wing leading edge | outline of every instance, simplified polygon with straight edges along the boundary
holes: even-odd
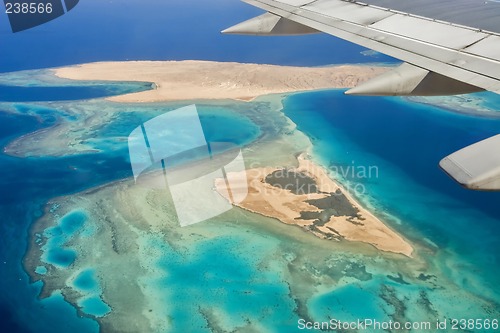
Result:
[[[352,0],[242,0],[252,5],[264,9],[267,13],[224,30],[226,34],[273,35],[293,35],[320,32],[324,32],[399,59],[405,62],[399,67],[350,90],[345,93],[356,95],[451,95],[488,90],[500,94],[500,33],[458,24]],[[477,190],[500,190],[500,135],[468,147],[443,159],[440,164],[441,168],[455,180],[467,188]],[[390,5],[391,0],[381,1]],[[488,163],[482,163],[486,157]]]

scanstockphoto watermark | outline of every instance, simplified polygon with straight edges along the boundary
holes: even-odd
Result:
[[[337,180],[342,180],[344,186],[349,193],[359,196],[367,193],[368,191],[366,185],[368,182],[379,179],[380,175],[380,169],[378,165],[364,164],[352,160],[349,164],[342,164],[330,163],[328,169],[332,177]]]
[[[368,192],[366,185],[371,179],[378,179],[379,175],[379,168],[375,165],[361,165],[357,164],[353,161],[349,166],[335,165],[329,169],[310,163],[302,164],[298,167],[277,167],[270,171],[269,167],[263,167],[260,163],[254,162],[248,165],[247,173],[250,179],[257,179],[268,185],[266,186],[256,186],[248,196],[273,196],[291,192],[297,195],[305,195],[319,193],[342,196],[348,193],[357,196],[365,194]]]
[[[298,330],[335,330],[333,331],[341,330],[368,331],[366,332],[383,331],[411,330],[420,331],[433,331],[439,326],[439,322],[435,323],[427,322],[406,322],[402,323],[390,320],[386,321],[381,321],[374,319],[361,319],[349,321],[343,321],[336,319],[331,319],[328,321],[318,322],[308,321],[304,319],[299,319],[297,323]]]
[[[470,331],[480,330],[485,332],[492,331],[497,331],[499,327],[499,320],[490,318],[464,318],[460,319],[456,318],[450,318],[446,319],[438,319],[434,321],[414,321],[400,322],[391,320],[383,321],[375,319],[361,319],[349,321],[343,321],[336,319],[331,319],[328,321],[308,321],[304,319],[299,319],[297,323],[298,329],[306,331],[311,330],[332,330],[336,331],[341,330],[348,330],[372,332],[402,331],[429,332],[438,332],[461,331],[467,330]]]
[[[302,195],[322,192],[334,195],[343,195],[345,191],[352,195],[358,196],[366,194],[368,191],[366,185],[368,182],[378,179],[380,174],[378,165],[363,165],[353,161],[348,165],[333,164],[325,169],[327,175],[332,181],[321,179],[323,169],[311,164],[297,168],[279,168],[271,173],[259,163],[251,163],[249,167],[248,174],[250,179],[260,179],[270,185],[266,187],[260,187],[249,195],[278,195],[283,192],[292,192],[298,195]],[[339,188],[338,181],[342,183],[343,191],[338,191]]]

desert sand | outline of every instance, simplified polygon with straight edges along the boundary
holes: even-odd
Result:
[[[251,100],[258,96],[270,94],[333,88],[348,88],[354,86],[386,71],[385,67],[351,66],[319,67],[297,67],[225,62],[195,61],[129,61],[127,62],[101,62],[85,64],[55,69],[55,73],[58,77],[76,80],[133,81],[151,82],[155,84],[155,89],[147,91],[112,97],[108,100],[119,102],[152,102],[203,99],[228,99]]]
[[[329,177],[325,171],[302,154],[298,158],[299,166],[295,168],[258,168],[245,170],[248,188],[248,196],[241,202],[233,204],[237,206],[262,215],[275,218],[284,223],[299,226],[319,237],[328,239],[356,241],[370,244],[383,251],[398,253],[411,257],[413,250],[412,246],[404,239],[358,203],[348,191]],[[315,182],[307,184],[312,191],[308,191],[306,186],[301,187],[302,191],[292,191],[293,186],[296,179],[286,179],[283,173],[284,169],[304,179],[311,179]],[[218,192],[224,196],[225,180],[217,179],[215,185]],[[281,183],[272,185],[266,181],[268,176],[274,173]],[[233,178],[243,178],[234,174]],[[320,203],[321,208],[314,205]]]

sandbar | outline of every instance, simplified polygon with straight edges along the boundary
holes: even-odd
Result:
[[[77,80],[114,81],[136,81],[151,82],[155,84],[155,89],[151,90],[107,98],[112,101],[136,103],[141,102],[156,102],[203,99],[227,99],[250,100],[262,95],[323,89],[344,88],[352,87],[386,71],[387,67],[345,65],[341,66],[319,67],[299,67],[256,64],[246,64],[230,62],[219,62],[186,60],[187,61],[146,61],[102,62],[90,63],[55,69],[55,75],[62,78]]]

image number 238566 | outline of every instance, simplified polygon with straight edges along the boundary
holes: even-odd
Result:
[[[42,14],[46,13],[50,14],[53,10],[52,3],[37,3],[33,2],[27,3],[28,2],[23,3],[17,2],[12,3],[8,1],[5,5],[7,14],[21,14],[19,13],[26,14],[28,13],[33,14]]]
[[[78,4],[79,0],[32,0],[28,2],[4,0],[5,8],[5,12],[8,16],[11,28],[14,33],[26,30],[48,22],[58,17],[63,15],[71,10]]]

